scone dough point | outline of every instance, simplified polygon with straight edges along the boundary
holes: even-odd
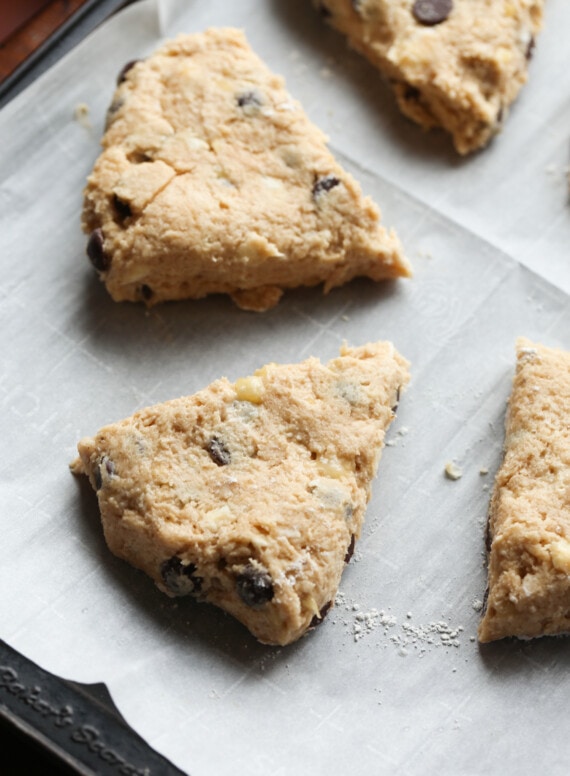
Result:
[[[498,471],[490,504],[488,528],[488,590],[485,611],[479,627],[479,641],[486,642],[510,636],[529,638],[570,632],[570,353],[521,338],[517,341],[517,365],[507,412],[503,462]]]
[[[325,137],[286,90],[283,79],[272,73],[250,48],[242,32],[234,29],[211,29],[201,34],[185,35],[168,42],[146,60],[132,62],[123,68],[108,115],[101,153],[88,180],[84,195],[83,228],[89,235],[88,255],[114,300],[144,301],[149,305],[168,300],[200,298],[213,293],[229,294],[241,308],[262,311],[276,305],[285,289],[323,284],[325,292],[360,275],[377,280],[411,275],[397,236],[382,227],[378,208],[328,150]]]
[[[386,430],[392,421],[402,388],[409,380],[408,365],[390,343],[381,342],[353,348],[343,347],[340,356],[324,365],[316,357],[291,365],[270,364],[233,384],[223,377],[195,395],[147,408],[80,441],[73,471],[87,475],[97,494],[105,538],[111,551],[147,573],[163,591],[172,596],[187,595],[215,604],[235,616],[263,643],[284,645],[294,641],[320,622],[334,601],[345,563],[349,561],[362,525]]]

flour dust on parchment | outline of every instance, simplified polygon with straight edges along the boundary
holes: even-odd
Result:
[[[330,615],[333,624],[342,625],[355,642],[372,635],[378,646],[395,648],[400,655],[404,656],[413,652],[421,656],[435,648],[458,648],[461,644],[463,626],[450,624],[445,618],[420,624],[415,623],[412,613],[408,612],[404,617],[399,618],[388,610],[372,608],[365,610],[359,604],[349,601],[344,593],[339,592],[336,597],[335,606]]]

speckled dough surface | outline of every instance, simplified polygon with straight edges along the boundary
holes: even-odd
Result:
[[[360,532],[386,429],[393,420],[401,390],[409,380],[408,365],[389,342],[342,348],[340,356],[324,365],[314,357],[293,366],[270,364],[233,384],[223,377],[197,394],[148,408],[79,442],[74,472],[87,474],[97,494],[106,541],[112,552],[149,574],[163,591],[171,595],[189,594],[217,605],[238,618],[261,642],[284,645],[295,640],[322,618],[334,600],[344,565],[348,561]]]
[[[490,506],[488,531],[490,542],[487,606],[478,631],[480,641],[485,642],[509,636],[525,638],[570,632],[570,352],[548,348],[521,338],[517,343],[517,367],[507,413],[504,459],[497,476]]]
[[[283,79],[271,73],[250,48],[240,30],[212,28],[201,34],[181,36],[167,43],[147,60],[129,64],[122,73],[109,111],[102,152],[88,180],[84,199],[83,228],[90,235],[87,252],[114,300],[144,300],[148,305],[165,300],[202,297],[211,293],[228,293],[241,308],[262,311],[275,305],[286,288],[324,283],[325,291],[361,275],[377,280],[411,274],[396,235],[381,227],[379,210],[369,197],[364,197],[358,183],[336,162],[327,147],[325,137],[286,90]]]
[[[456,150],[463,155],[483,146],[501,129],[509,108],[527,78],[529,61],[537,34],[542,24],[543,0],[312,0],[325,19],[348,37],[350,43],[384,73],[392,85],[402,112],[427,129],[439,126],[451,133]]]

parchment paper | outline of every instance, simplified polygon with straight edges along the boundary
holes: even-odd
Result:
[[[515,339],[520,333],[549,345],[570,348],[570,220],[565,177],[570,136],[570,4],[565,0],[547,0],[546,27],[538,41],[529,80],[497,140],[480,154],[459,160],[443,133],[426,134],[399,115],[387,86],[302,0],[146,0],[133,5],[107,23],[1,112],[0,220],[2,281],[0,289],[2,442],[1,446],[0,637],[45,668],[77,682],[105,681],[124,717],[151,745],[193,776],[336,774],[567,774],[570,747],[566,721],[570,660],[567,638],[497,643],[479,649],[475,637],[485,585],[483,534],[490,486],[502,452],[504,410],[513,371]],[[223,374],[234,380],[269,361],[291,362],[314,354],[324,360],[336,356],[343,340],[356,344],[389,338],[412,363],[413,378],[389,435],[356,555],[343,577],[338,603],[319,629],[293,646],[280,649],[260,646],[240,625],[212,607],[164,597],[145,576],[110,555],[103,542],[94,493],[68,472],[78,438],[143,406],[197,390]],[[150,53],[162,38],[212,25],[242,26],[250,42],[329,135],[332,149],[380,205],[384,223],[397,229],[416,272],[413,279],[388,285],[357,281],[324,297],[317,288],[287,294],[277,308],[260,316],[240,311],[224,298],[160,306],[148,313],[139,305],[113,303],[88,265],[79,224],[83,185],[95,158],[116,75],[126,61]],[[449,460],[459,465],[464,475],[454,482],[443,477]]]

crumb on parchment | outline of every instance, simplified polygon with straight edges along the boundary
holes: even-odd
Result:
[[[456,464],[452,460],[446,463],[444,471],[446,478],[454,481],[459,479],[462,477],[463,473],[462,469]]]

